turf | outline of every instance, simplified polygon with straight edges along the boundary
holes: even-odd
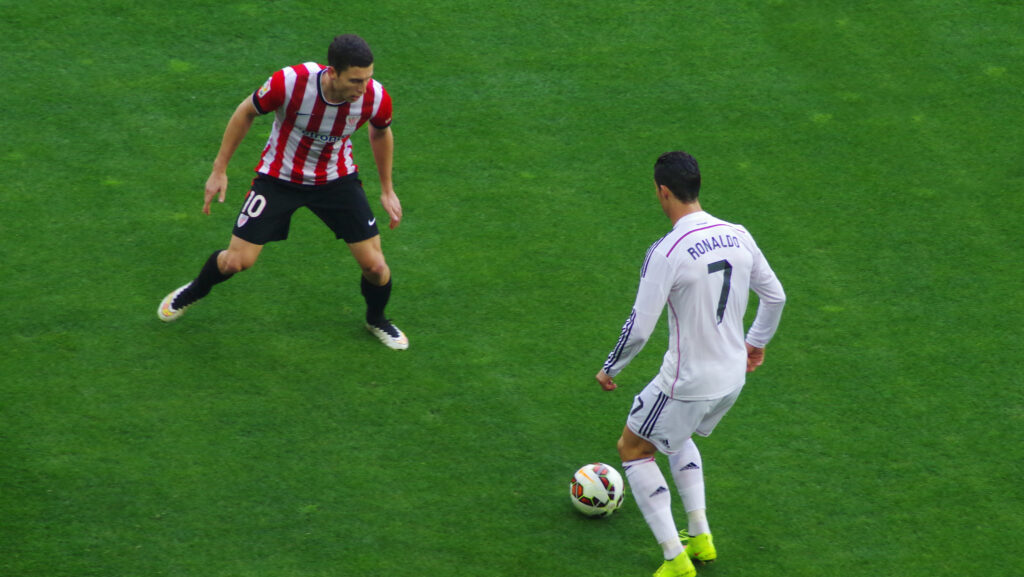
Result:
[[[702,161],[705,209],[750,228],[786,286],[790,300],[778,335],[736,407],[702,447],[719,562],[698,570],[708,576],[1017,575],[1024,555],[1022,510],[1021,241],[1024,135],[1024,6],[1008,1],[629,3],[564,1],[493,5],[449,1],[351,2],[16,2],[0,1],[0,64],[6,101],[0,148],[0,303],[0,575],[13,576],[202,575],[232,577],[359,575],[650,575],[659,552],[633,502],[607,521],[584,520],[567,503],[568,476],[586,461],[617,462],[614,444],[634,393],[656,372],[666,339],[660,330],[609,395],[592,381],[629,311],[644,250],[668,228],[654,200],[650,169],[658,153],[683,147]],[[154,318],[159,298],[194,275],[208,254],[224,245],[269,123],[259,120],[232,163],[228,202],[200,215],[202,187],[232,108],[279,66],[323,58],[328,38],[347,31],[361,33],[376,51],[376,73],[395,100],[396,188],[407,214],[399,229],[381,234],[396,286],[389,313],[412,340],[407,353],[387,351],[362,330],[357,268],[343,247],[307,212],[296,217],[290,241],[269,246],[254,269],[222,286],[172,326]],[[376,175],[364,135],[356,135],[356,153],[375,210]]]

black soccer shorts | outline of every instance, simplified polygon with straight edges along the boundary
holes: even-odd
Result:
[[[357,174],[351,174],[323,185],[300,185],[260,174],[253,180],[251,188],[239,213],[233,231],[234,235],[251,243],[263,245],[269,242],[284,240],[288,237],[292,215],[301,207],[307,207],[329,227],[338,239],[343,239],[349,244],[369,239],[380,234],[375,219]]]

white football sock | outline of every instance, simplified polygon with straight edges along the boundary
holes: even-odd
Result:
[[[681,497],[688,517],[688,533],[693,536],[703,533],[711,533],[706,516],[706,507],[704,481],[701,454],[692,439],[688,439],[679,452],[671,455],[669,460],[674,481]]]
[[[659,544],[661,545],[665,559],[673,559],[684,551],[671,513],[671,494],[664,477],[654,458],[649,458],[625,462],[622,465],[629,483],[632,495]]]

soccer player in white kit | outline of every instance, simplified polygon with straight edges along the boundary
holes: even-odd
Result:
[[[644,347],[667,303],[668,311],[669,347],[658,375],[636,396],[617,446],[634,499],[663,551],[665,561],[654,575],[658,577],[691,577],[697,573],[692,560],[709,563],[717,557],[706,515],[702,459],[691,435],[708,436],[736,400],[745,382],[745,376],[763,363],[765,348],[777,329],[786,297],[782,286],[750,234],[741,226],[720,220],[703,211],[698,200],[701,180],[697,160],[683,151],[665,153],[656,161],[654,171],[657,198],[674,228],[650,247],[644,260],[637,297],[617,343],[596,377],[604,390],[615,390],[614,379]],[[657,451],[668,455],[673,478],[688,516],[688,529],[678,533],[671,512],[671,493],[655,458]],[[744,338],[744,318],[750,290],[759,296],[758,312]]]

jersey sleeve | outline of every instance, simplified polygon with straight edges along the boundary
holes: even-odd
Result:
[[[750,289],[758,295],[759,300],[757,312],[746,337],[746,342],[755,347],[762,348],[768,344],[774,335],[780,323],[782,311],[786,301],[786,296],[781,283],[763,255],[759,249],[755,251],[751,274]]]
[[[252,98],[253,103],[257,111],[261,114],[267,114],[277,109],[285,103],[286,93],[285,85],[284,70],[279,70],[266,80],[266,81],[258,90],[253,93]]]
[[[384,129],[389,127],[392,122],[392,101],[390,96],[386,90],[381,85],[380,89],[381,93],[381,100],[379,105],[370,120],[371,125],[379,129]]]
[[[630,315],[622,328],[619,339],[615,347],[608,356],[603,368],[606,374],[613,377],[623,370],[643,348],[653,332],[664,308],[670,292],[672,281],[668,258],[663,255],[651,252],[645,261],[635,302]]]

